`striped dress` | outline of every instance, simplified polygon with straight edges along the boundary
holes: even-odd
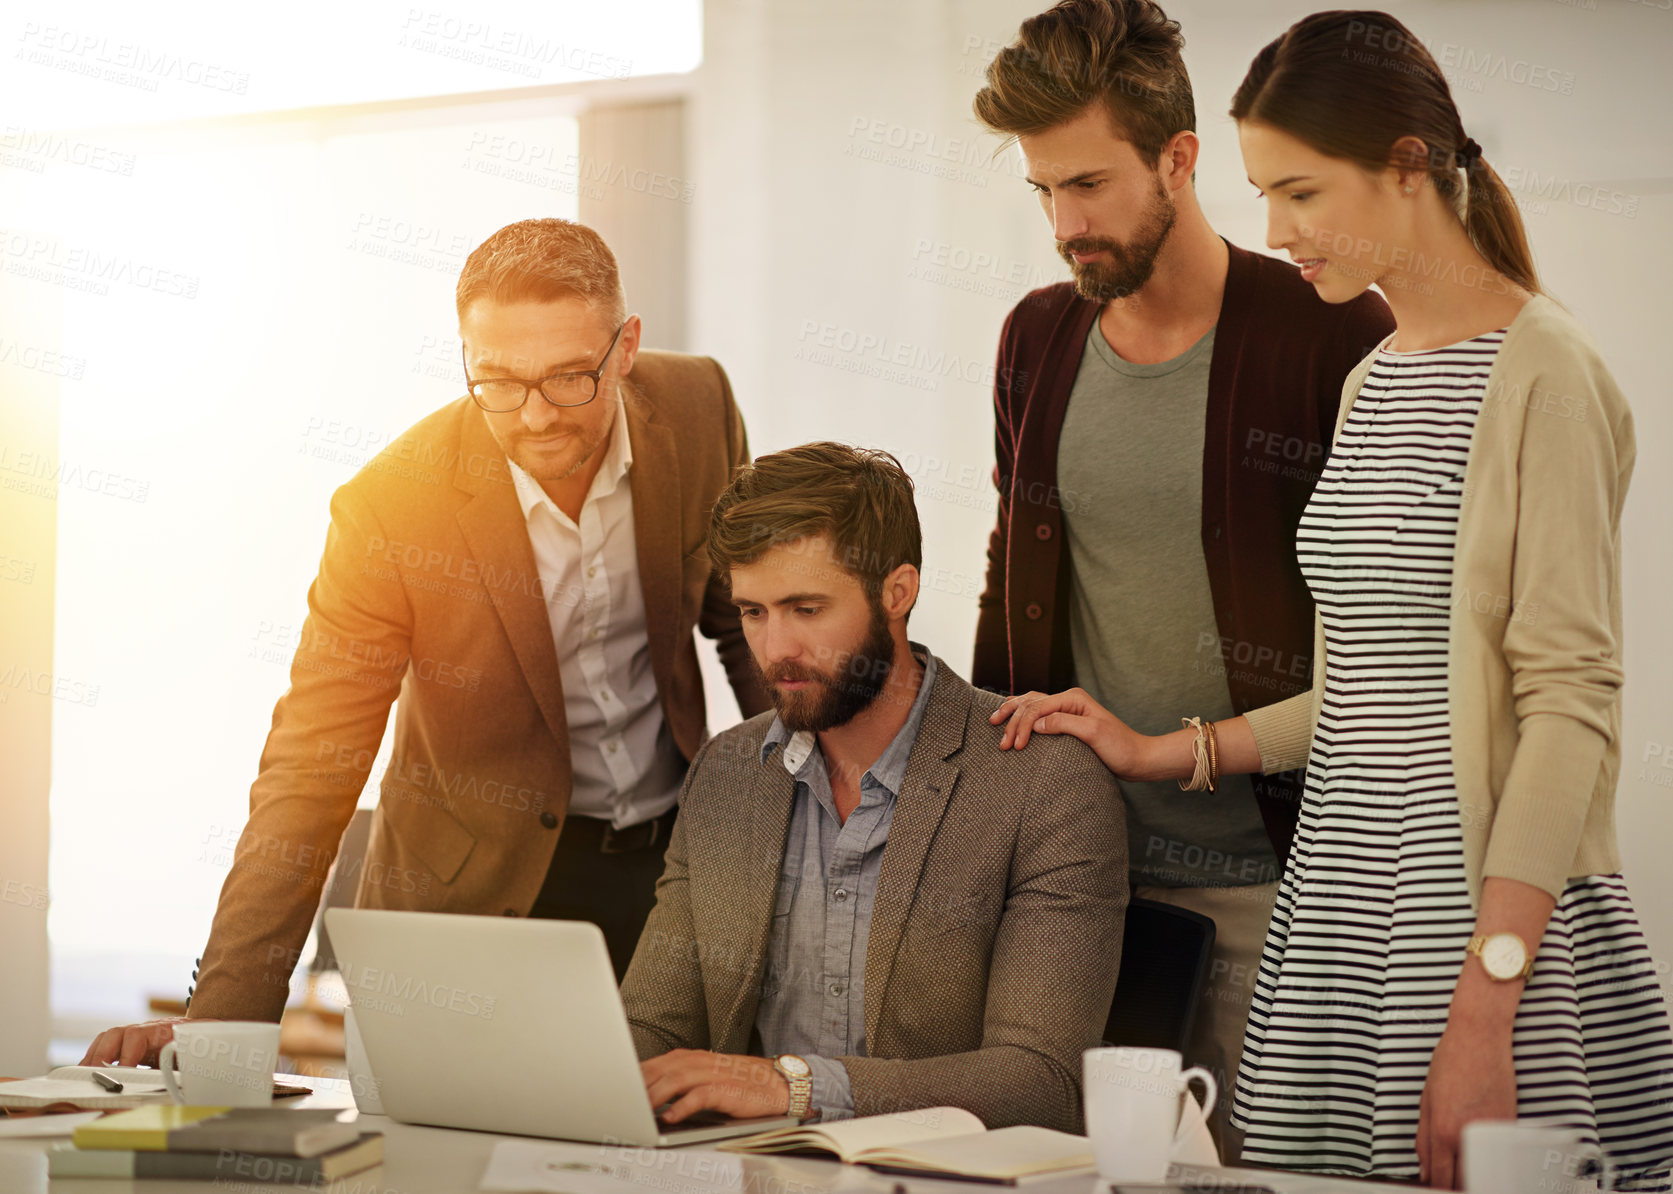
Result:
[[[1297,529],[1298,560],[1323,618],[1327,650],[1325,694],[1311,752],[1297,834],[1281,883],[1253,998],[1231,1117],[1247,1134],[1241,1155],[1248,1163],[1415,1180],[1419,1099],[1474,926],[1452,770],[1446,683],[1452,562],[1465,463],[1488,374],[1504,329],[1434,351],[1378,354]],[[1655,969],[1620,875],[1571,878],[1549,922],[1513,1026],[1519,1117],[1576,1127],[1601,1143],[1631,1190],[1666,1190],[1673,1156],[1673,1034]]]

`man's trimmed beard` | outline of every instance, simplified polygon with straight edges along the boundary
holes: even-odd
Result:
[[[887,617],[878,598],[868,598],[872,613],[865,638],[832,673],[788,662],[764,668],[752,658],[757,674],[770,694],[780,719],[791,732],[823,732],[846,724],[874,703],[883,690],[892,671],[895,646]],[[793,692],[783,692],[776,686],[780,681],[811,680],[815,687]]]
[[[1101,237],[1086,237],[1058,243],[1059,255],[1070,265],[1076,290],[1083,298],[1101,302],[1128,297],[1138,292],[1152,276],[1158,256],[1176,221],[1176,209],[1158,174],[1155,198],[1146,211],[1145,220],[1131,241],[1123,242]],[[1099,251],[1109,254],[1108,261],[1075,262],[1072,254]]]
[[[537,482],[558,482],[567,480],[579,473],[600,451],[613,432],[616,420],[615,412],[611,412],[594,430],[580,432],[577,437],[579,442],[567,460],[543,461],[530,451],[525,441],[534,435],[520,425],[513,427],[498,427],[490,418],[488,425],[493,438],[508,458]],[[624,401],[620,379],[616,379],[608,395],[601,389],[593,400],[593,404]],[[525,400],[529,402],[544,402],[545,398],[531,392]]]
[[[537,482],[554,482],[567,480],[579,473],[598,452],[613,430],[613,423],[606,423],[600,431],[593,435],[582,439],[577,453],[567,462],[556,466],[544,465],[516,439],[502,446],[506,451],[507,456]]]

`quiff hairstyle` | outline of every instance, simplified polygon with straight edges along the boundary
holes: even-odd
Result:
[[[626,304],[615,256],[596,231],[580,223],[557,218],[541,218],[512,223],[495,232],[469,255],[461,272],[456,291],[457,312],[462,322],[471,303],[484,298],[497,303],[544,302],[580,298],[592,304],[611,324],[620,324],[626,319]]]
[[[860,582],[873,601],[879,597],[885,578],[902,564],[922,567],[921,529],[915,505],[913,481],[892,453],[823,440],[759,457],[739,470],[712,507],[707,549],[716,574],[728,581],[732,567],[754,562],[774,548],[821,536],[829,538],[834,559]]]
[[[1167,141],[1181,131],[1195,131],[1194,97],[1182,57],[1183,39],[1179,25],[1150,0],[1067,0],[1022,23],[1015,43],[1001,50],[986,69],[987,84],[972,101],[975,115],[990,130],[1013,138],[1037,134],[1076,118],[1092,103],[1102,103],[1117,133],[1131,142],[1144,161],[1155,162]]]

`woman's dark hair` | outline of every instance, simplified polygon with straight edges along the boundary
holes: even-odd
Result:
[[[1324,155],[1349,160],[1373,171],[1391,167],[1425,169],[1438,194],[1458,211],[1472,243],[1494,269],[1531,292],[1541,293],[1522,219],[1511,192],[1465,132],[1447,82],[1429,51],[1394,16],[1378,11],[1328,11],[1307,16],[1261,50],[1234,95],[1230,114],[1236,121],[1257,121],[1289,134]],[[1394,151],[1397,141],[1416,136],[1428,147],[1428,155]]]

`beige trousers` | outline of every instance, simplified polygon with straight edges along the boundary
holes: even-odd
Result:
[[[1208,976],[1189,1039],[1185,1065],[1200,1065],[1213,1074],[1218,1085],[1218,1100],[1208,1123],[1219,1147],[1223,1165],[1235,1165],[1241,1148],[1241,1134],[1230,1123],[1229,1112],[1251,1002],[1278,882],[1257,885],[1206,887],[1133,887],[1132,897],[1157,901],[1206,915],[1216,923],[1216,936]]]

